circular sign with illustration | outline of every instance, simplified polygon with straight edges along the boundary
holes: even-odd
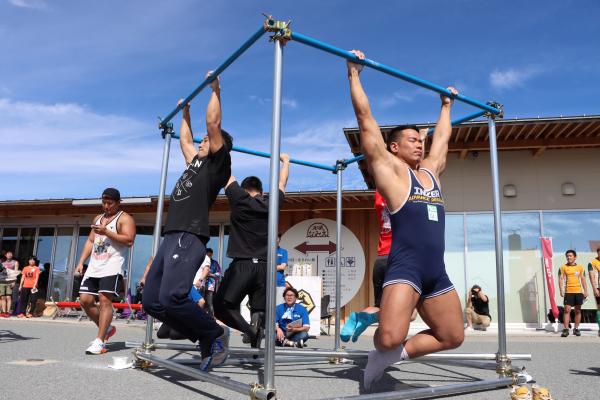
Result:
[[[288,266],[286,271],[288,275],[317,275],[322,278],[324,295],[330,295],[330,307],[335,306],[335,261],[337,244],[336,239],[336,222],[329,219],[308,219],[293,226],[282,235],[280,246],[288,251]],[[346,227],[342,225],[341,269],[342,275],[341,290],[341,306],[345,305],[355,296],[362,284],[365,272],[365,258],[362,246],[354,234]]]

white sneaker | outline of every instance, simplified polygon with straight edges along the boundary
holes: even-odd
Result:
[[[91,342],[89,346],[86,350],[86,354],[95,355],[99,355],[107,352],[105,345],[103,341],[97,338],[95,340]]]
[[[470,326],[469,326],[465,328],[465,331],[468,332],[473,332],[474,330],[474,328]]]

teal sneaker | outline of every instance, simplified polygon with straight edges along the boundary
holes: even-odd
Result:
[[[340,339],[344,342],[348,342],[355,332],[357,320],[357,314],[356,312],[352,312],[348,318],[345,324],[342,328],[340,334]]]
[[[356,317],[356,326],[354,332],[352,336],[352,342],[356,342],[361,334],[371,325],[379,321],[379,312],[375,313],[359,312]]]

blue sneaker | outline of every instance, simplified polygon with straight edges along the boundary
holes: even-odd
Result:
[[[220,366],[225,362],[228,357],[229,353],[229,343],[230,331],[227,326],[222,326],[224,332],[218,337],[214,340],[211,346],[211,355],[202,359],[200,369],[203,371],[208,372],[212,367],[216,367]]]
[[[352,312],[348,318],[345,324],[342,328],[340,332],[340,339],[344,342],[348,342],[354,333],[356,326],[357,321],[356,316],[357,318],[357,314],[356,312]]]
[[[371,325],[379,321],[379,313],[358,312],[356,316],[356,326],[354,332],[352,336],[352,342],[356,342],[361,334]]]

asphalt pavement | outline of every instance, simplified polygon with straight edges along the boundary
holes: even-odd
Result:
[[[199,399],[242,399],[243,395],[158,367],[144,371],[137,369],[116,370],[109,368],[113,356],[128,356],[131,361],[132,349],[125,347],[125,341],[143,341],[145,325],[139,322],[129,324],[117,323],[118,332],[108,345],[109,352],[99,356],[86,355],[84,350],[95,335],[95,327],[88,321],[77,322],[69,319],[49,320],[18,320],[0,318],[0,399],[7,400],[29,398],[46,399],[121,398],[130,400]],[[549,388],[555,400],[564,399],[597,399],[600,386],[600,339],[595,331],[587,331],[580,337],[560,338],[558,334],[542,332],[511,333],[508,337],[508,353],[532,353],[532,361],[514,361],[514,365],[523,365],[538,383]],[[309,361],[277,364],[275,382],[279,399],[317,399],[366,394],[361,385],[363,362],[354,365]],[[373,392],[383,392],[442,385],[467,383],[482,379],[496,379],[494,371],[463,366],[409,363],[389,368],[381,381],[374,385]],[[214,370],[215,374],[248,384],[262,380],[263,368],[259,365],[234,363]],[[462,347],[454,352],[467,353],[496,353],[497,339],[492,333],[480,334],[476,332],[468,335]],[[505,400],[510,398],[508,388],[462,395],[453,398],[467,399]],[[169,350],[157,350],[154,355],[178,360],[198,358],[196,351],[180,352]],[[333,348],[333,337],[324,336],[308,342],[309,347],[328,349]],[[371,337],[365,336],[357,343],[348,345],[348,349],[369,350],[372,346]],[[232,346],[244,346],[238,333],[232,335]]]

